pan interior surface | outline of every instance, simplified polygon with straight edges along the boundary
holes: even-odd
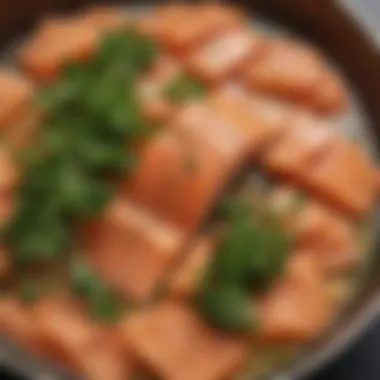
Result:
[[[333,124],[337,131],[361,146],[376,160],[378,152],[370,127],[371,123],[361,104],[360,100],[350,82],[349,78],[345,78],[343,74],[331,59],[331,66],[342,76],[348,90],[350,101],[349,109],[345,114],[334,119]],[[321,342],[317,342],[318,350],[324,347],[324,339],[330,340],[334,333],[333,331],[345,314],[350,312],[350,305],[354,302],[361,289],[365,284],[367,271],[371,265],[373,257],[371,256],[374,244],[374,237],[378,229],[377,216],[374,215],[365,232],[365,240],[361,248],[363,257],[362,264],[354,271],[347,274],[339,283],[332,283],[332,286],[336,286],[340,289],[344,288],[344,301],[340,307],[340,311],[330,331],[326,331],[326,337],[322,337]],[[249,363],[236,380],[248,380],[265,377],[269,374],[276,374],[280,368],[286,368],[284,374],[294,361],[301,361],[310,354],[313,354],[313,347],[307,348],[301,347],[287,346],[276,348],[259,348],[252,353],[253,359],[253,369]],[[282,26],[263,18],[257,17],[251,19],[252,26],[257,30],[282,37],[286,36],[296,40],[306,41],[303,36],[294,33]],[[5,50],[2,56],[4,64],[12,66],[14,50],[20,45],[17,43]],[[252,183],[263,182],[265,187],[271,184],[252,171],[249,175],[252,179]],[[138,13],[144,12],[145,7],[125,7],[126,11]]]

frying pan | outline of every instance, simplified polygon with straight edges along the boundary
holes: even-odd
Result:
[[[303,35],[323,49],[337,64],[347,78],[359,101],[368,123],[372,141],[376,148],[380,148],[380,53],[367,31],[355,21],[354,15],[345,5],[345,0],[262,0],[240,1],[233,0],[235,4],[240,3],[245,6],[248,12],[254,12],[279,22]],[[286,368],[278,369],[267,377],[271,380],[294,380],[313,373],[324,366],[349,346],[380,314],[380,241],[376,241],[373,245],[372,253],[360,286],[354,298],[337,323],[317,342]],[[47,13],[60,10],[71,10],[92,2],[89,0],[0,0],[0,49],[4,48],[20,35],[28,30],[34,22]],[[24,375],[29,380],[63,380],[74,378],[58,368],[31,357],[8,341],[0,340],[0,366],[4,366],[17,374]],[[133,1],[122,1],[125,6]],[[380,219],[376,225],[380,226]],[[380,236],[379,232],[374,235]]]

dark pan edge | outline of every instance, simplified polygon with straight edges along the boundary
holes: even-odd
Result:
[[[251,1],[241,1],[250,9],[257,7],[273,16],[293,22],[296,26],[306,30],[330,52],[338,62],[342,63],[348,55],[352,56],[353,49],[357,51],[356,59],[343,65],[346,72],[352,81],[358,94],[362,99],[366,110],[372,121],[376,120],[373,126],[373,133],[378,141],[380,136],[380,89],[378,85],[380,81],[380,55],[368,37],[347,11],[332,0],[256,0]],[[319,352],[289,370],[285,370],[271,376],[271,380],[292,380],[300,376],[309,375],[335,358],[350,346],[373,322],[380,313],[380,281],[374,278],[368,285],[367,293],[355,315],[349,323],[341,327],[332,341]],[[88,0],[58,0],[54,3],[47,0],[26,1],[22,0],[13,0],[12,5],[5,1],[0,6],[0,39],[5,41],[17,31],[43,11],[47,10],[51,11],[71,8],[92,2]],[[0,366],[5,366],[30,380],[58,380],[75,379],[66,373],[58,370],[55,366],[35,359],[9,342],[0,339]],[[15,13],[14,9],[23,9],[18,20],[8,16]],[[346,43],[342,43],[342,31],[346,36]],[[379,265],[376,265],[375,271],[380,274]],[[376,257],[378,252],[379,245],[376,245]],[[327,27],[320,29],[320,24]]]

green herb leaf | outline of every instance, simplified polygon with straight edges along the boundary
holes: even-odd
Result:
[[[220,285],[218,286],[210,286],[203,290],[199,296],[197,302],[204,318],[212,324],[221,330],[233,333],[244,333],[253,330],[256,324],[256,317],[252,301],[248,295],[238,288]]]
[[[134,85],[142,71],[148,67],[157,54],[156,44],[152,40],[133,31],[122,30],[105,34],[92,60],[84,62],[70,63],[66,66],[57,82],[42,89],[36,100],[45,110],[44,123],[41,127],[38,141],[22,159],[26,174],[19,187],[19,200],[17,210],[2,233],[5,241],[19,265],[27,265],[37,262],[54,260],[70,245],[75,236],[75,230],[78,223],[89,216],[95,216],[102,211],[111,195],[113,176],[121,176],[133,169],[135,162],[134,148],[130,146],[151,130],[144,120],[136,94]]]
[[[71,287],[76,294],[87,301],[91,315],[100,321],[109,323],[117,321],[123,311],[123,306],[120,299],[112,292],[93,270],[88,267],[84,260],[77,258],[73,262],[70,269],[71,275]]]

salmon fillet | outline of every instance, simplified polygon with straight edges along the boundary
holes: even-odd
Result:
[[[320,120],[300,114],[293,123],[293,127],[266,152],[262,159],[262,163],[268,171],[291,181],[310,191],[314,195],[338,209],[356,216],[362,216],[369,211],[376,197],[376,172],[374,164],[371,160],[358,146],[339,136]]]
[[[54,355],[73,369],[83,375],[85,379],[92,380],[125,380],[129,375],[131,371],[131,364],[123,346],[116,335],[112,331],[105,327],[99,326],[87,319],[81,311],[75,304],[67,300],[58,297],[39,300],[34,309],[34,316],[40,330],[41,336],[54,350]]]
[[[266,51],[259,60],[254,58],[252,62],[248,62],[243,75],[248,86],[254,90],[263,92],[310,108],[315,111],[319,111],[322,113],[330,113],[342,110],[347,102],[347,97],[345,89],[337,75],[333,74],[321,56],[312,48],[306,45],[289,40],[279,39],[274,39],[266,42]]]
[[[329,299],[324,284],[324,280],[315,257],[305,254],[303,252],[293,253],[288,263],[288,267],[283,277],[261,299],[259,305],[259,312],[261,324],[259,330],[255,336],[264,342],[277,343],[304,343],[312,339],[317,337],[326,326],[330,319],[330,310]]]
[[[161,378],[168,380],[216,380],[227,377],[247,358],[248,350],[246,342],[238,338],[227,338],[212,330],[199,319],[189,307],[173,302],[166,302],[157,306],[152,309],[132,315],[122,323],[121,329],[125,340],[131,347],[132,351]]]
[[[78,18],[87,23],[93,27],[98,31],[103,32],[115,29],[121,29],[128,26],[130,24],[130,20],[127,14],[122,10],[118,7],[109,6],[95,5],[96,6],[91,6],[85,9],[82,14],[80,14]]]
[[[309,175],[310,189],[327,202],[343,211],[359,217],[368,215],[377,197],[376,192],[377,181],[375,165],[367,155],[355,144],[341,139],[339,143],[335,144],[334,148],[329,155],[325,157]]]
[[[290,127],[287,132],[273,144],[263,155],[261,160],[266,170],[287,179],[293,180],[299,184],[303,185],[308,183],[310,175],[310,171],[332,150],[338,141],[338,137],[329,124],[325,121],[314,117],[308,113],[296,112],[293,117],[290,123]]]
[[[14,122],[25,110],[28,107],[34,93],[34,86],[30,81],[19,74],[3,67],[0,71],[0,130],[6,133],[10,130]]]
[[[210,95],[208,104],[219,114],[227,119],[238,129],[245,135],[244,139],[252,158],[256,158],[262,148],[282,135],[291,122],[292,111],[274,102],[273,103],[266,99],[249,94],[241,88],[233,85],[227,85],[215,91]]]
[[[127,193],[133,198],[160,218],[180,229],[189,232],[196,230],[212,206],[215,199],[224,185],[227,178],[231,171],[231,164],[208,144],[195,138],[189,133],[180,130],[176,127],[161,132],[147,145],[134,174],[127,185]],[[225,142],[230,145],[230,140]]]
[[[247,128],[247,124],[238,123],[231,118],[226,117],[220,109],[210,106],[214,101],[212,95],[203,102],[194,102],[183,107],[173,120],[173,125],[175,129],[189,138],[194,139],[197,143],[206,145],[217,153],[224,161],[223,165],[225,169],[236,168],[248,158],[250,153],[252,142],[250,138],[250,134],[253,128]]]
[[[295,217],[294,231],[297,237],[297,245],[301,248],[313,253],[320,264],[323,273],[330,274],[338,273],[351,268],[359,262],[360,258],[360,249],[356,241],[354,227],[348,219],[330,209],[326,206],[317,203],[311,202],[304,207]]]
[[[147,300],[152,294],[168,268],[179,253],[185,241],[183,235],[175,229],[150,215],[147,211],[131,202],[117,199],[109,207],[101,221],[95,223],[89,228],[86,240],[86,254],[90,262],[106,281],[127,296],[139,301]]]
[[[348,107],[349,102],[348,97],[348,93],[341,77],[330,68],[326,68],[324,73],[321,78],[314,91],[310,107],[320,113],[328,115],[333,114],[340,113],[346,110]]]
[[[29,309],[20,303],[16,296],[10,295],[0,297],[0,335],[6,336],[11,339],[16,343],[34,352],[40,352],[44,346],[39,334],[37,326],[32,322],[31,313]]]
[[[140,29],[155,37],[167,48],[172,51],[181,55],[186,54],[194,50],[207,40],[241,23],[242,17],[240,13],[235,9],[222,5],[216,3],[196,5],[174,3],[160,7],[150,15],[142,17],[138,23]]]
[[[305,123],[303,130],[300,124],[300,128],[294,129],[271,148],[263,158],[264,167],[270,172],[290,180],[304,188],[319,199],[340,210],[357,217],[361,217],[369,212],[376,198],[376,170],[374,164],[368,156],[356,145],[339,137],[332,132],[325,128],[308,128]]]
[[[12,126],[7,132],[6,136],[6,140],[7,144],[13,151],[17,152],[21,151],[31,145],[31,144],[38,136],[45,112],[41,109],[34,107],[30,106],[21,114],[13,121]]]
[[[238,72],[248,59],[255,59],[255,57],[259,57],[262,50],[263,41],[261,37],[253,32],[249,27],[233,29],[209,41],[203,45],[191,55],[187,61],[187,65],[192,72],[209,83],[214,84],[220,83]]]
[[[19,53],[19,60],[21,65],[26,71],[31,76],[37,80],[46,82],[57,78],[63,66],[70,61],[80,61],[85,60],[90,57],[96,45],[98,38],[98,31],[89,23],[76,18],[62,18],[60,19],[50,19],[43,21],[32,37],[24,44]]]
[[[269,198],[269,202],[272,208],[282,216],[285,224],[290,233],[294,235],[294,242],[299,249],[307,252],[315,257],[320,266],[322,272],[328,276],[341,273],[346,270],[351,268],[357,264],[360,259],[360,248],[357,242],[356,230],[351,220],[340,213],[317,201],[303,195],[298,194],[297,190],[291,186],[281,185],[271,192]]]

